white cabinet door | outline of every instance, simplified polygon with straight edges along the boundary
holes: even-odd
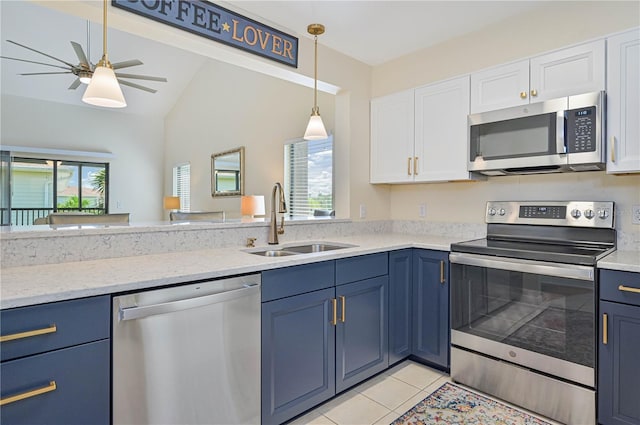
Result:
[[[529,103],[528,93],[529,91],[529,60],[526,60],[518,62],[504,65],[471,74],[471,114],[492,110],[500,109]]]
[[[416,182],[431,182],[457,180],[468,180],[470,175],[467,169],[467,116],[469,112],[469,104],[470,76],[466,76],[433,84],[416,89],[415,94],[415,155],[417,165],[414,170]]]
[[[605,40],[599,40],[594,42],[584,44],[535,57],[530,59],[530,103],[573,95],[605,90]]]
[[[414,115],[414,90],[409,90],[371,100],[370,171],[370,183],[400,183],[413,181]]]
[[[640,172],[640,28],[609,38],[607,42],[608,59],[607,70],[607,153],[607,173],[617,173]]]

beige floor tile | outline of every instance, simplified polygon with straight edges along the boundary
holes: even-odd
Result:
[[[424,391],[428,394],[430,394],[434,392],[444,384],[447,382],[452,382],[452,381],[450,377],[451,376],[445,375],[439,378],[427,387]]]
[[[430,394],[425,391],[421,391],[416,394],[394,409],[398,416],[402,415],[408,411],[425,398]]]
[[[399,415],[395,412],[391,412],[373,424],[374,425],[389,425],[399,417]]]
[[[298,418],[290,423],[290,425],[336,425],[330,419],[315,410],[307,414]]]
[[[357,392],[355,394],[345,398],[339,403],[335,404],[332,402],[327,404],[331,405],[329,409],[324,412],[324,415],[332,421],[339,425],[369,425],[374,423],[382,418],[391,412],[389,409]]]
[[[446,375],[443,372],[432,369],[418,363],[410,361],[406,361],[391,369],[388,374],[393,377],[421,389],[424,389],[441,377]]]
[[[392,410],[394,410],[404,402],[418,393],[420,390],[415,387],[397,379],[392,376],[384,376],[383,379],[379,380],[367,386],[363,386],[361,394]]]

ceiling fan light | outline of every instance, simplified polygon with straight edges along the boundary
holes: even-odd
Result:
[[[78,77],[81,83],[85,84],[89,84],[91,82],[92,74],[91,72],[85,71],[81,71],[80,73],[79,71]]]
[[[309,120],[305,133],[303,137],[304,140],[322,140],[328,137],[327,133],[318,109],[314,107],[314,110]]]
[[[93,73],[93,76],[82,98],[82,101],[92,105],[111,108],[122,108],[127,106],[122,91],[112,68],[105,66],[97,66]]]

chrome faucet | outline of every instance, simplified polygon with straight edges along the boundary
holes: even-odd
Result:
[[[279,244],[278,237],[279,234],[284,234],[284,215],[281,219],[281,224],[279,228],[277,224],[276,201],[276,193],[279,189],[278,213],[282,214],[287,212],[286,204],[283,190],[281,184],[277,181],[274,186],[272,191],[271,206],[271,215],[270,228],[268,240],[268,244]]]

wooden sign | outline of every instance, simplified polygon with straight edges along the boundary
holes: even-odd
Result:
[[[140,15],[181,29],[273,60],[297,68],[298,46],[298,39],[292,36],[204,0],[112,0],[112,5]]]

